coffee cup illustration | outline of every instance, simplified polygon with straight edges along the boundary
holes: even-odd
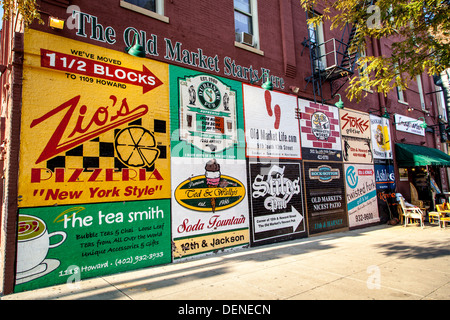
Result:
[[[18,227],[17,252],[17,273],[35,273],[42,272],[41,268],[37,268],[42,265],[48,253],[49,249],[58,247],[60,245],[65,241],[67,236],[65,232],[60,231],[49,233],[44,221],[34,216],[20,214],[19,216]],[[60,235],[62,238],[59,242],[52,244],[50,242],[50,238]]]

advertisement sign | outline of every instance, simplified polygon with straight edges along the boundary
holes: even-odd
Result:
[[[376,161],[374,166],[375,170],[375,177],[377,186],[377,190],[395,190],[395,178],[394,165],[387,162],[388,161],[384,161],[380,160],[382,161]]]
[[[252,245],[258,245],[302,237],[306,236],[306,221],[304,216],[302,174],[301,162],[290,162],[286,161],[280,162],[259,162],[255,159],[250,159],[248,165],[250,210],[251,224],[251,241]]]
[[[48,206],[81,203],[158,199],[170,197],[170,147],[168,68],[162,63],[141,59],[119,52],[29,29],[25,36],[25,50],[21,131],[19,186],[19,207]]]
[[[333,106],[321,105],[305,100],[299,99],[298,102],[299,109],[298,116],[300,120],[302,149],[302,159],[307,160],[336,161],[342,161],[342,152],[340,131],[339,122],[339,109]]]
[[[344,164],[345,177],[346,185],[347,205],[349,220],[349,228],[359,227],[378,222],[380,221],[378,210],[374,165],[354,164]]]
[[[306,203],[308,215],[309,234],[314,234],[348,227],[348,222],[346,206],[344,176],[342,163],[321,163],[304,161]]]
[[[162,264],[171,262],[170,215],[170,199],[156,200],[109,203],[88,204],[20,209],[18,219],[17,267],[15,292],[66,283],[71,283],[88,278]]]
[[[174,192],[172,199],[172,231],[174,251],[174,260],[200,254],[204,254],[226,249],[248,245],[249,241],[249,231],[246,179],[245,160],[204,159],[186,158],[172,158],[172,183]]]
[[[371,129],[372,142],[373,154],[374,159],[393,159],[393,155],[392,148],[390,130],[389,119],[384,118],[373,115],[370,115]]]
[[[384,160],[376,159],[374,164],[375,174],[376,186],[378,201],[378,206],[380,218],[380,222],[384,222],[391,218],[396,209],[396,202],[397,204],[395,193],[396,186],[395,181],[395,172],[393,163],[389,160]]]
[[[171,87],[172,137],[172,154],[176,157],[193,157],[202,158],[233,159],[243,158],[244,138],[238,134],[243,132],[242,95],[241,83],[174,66],[170,66]]]
[[[409,117],[398,114],[394,115],[396,130],[413,134],[423,136],[425,136],[425,128],[422,128],[423,121]]]
[[[297,104],[297,97],[288,94],[265,90],[259,87],[243,84],[244,103],[246,154],[249,157],[254,157],[284,159],[301,159],[300,138],[300,133],[298,120],[296,116]]]
[[[373,163],[373,157],[370,126],[370,119],[368,114],[346,109],[339,109],[340,121],[340,125],[342,140],[342,149],[344,162],[361,163]]]

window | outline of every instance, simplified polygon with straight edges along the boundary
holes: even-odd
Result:
[[[434,85],[436,97],[438,114],[445,121],[447,121],[447,113],[445,107],[445,100],[443,91],[441,87]]]
[[[156,10],[156,0],[124,0],[124,1],[140,7],[145,9],[150,10],[154,12],[158,12]]]
[[[416,76],[416,81],[418,86],[418,90],[420,97],[421,106],[422,110],[425,110],[425,102],[423,90],[421,78],[421,76],[419,75]]]
[[[259,37],[257,17],[257,0],[234,0],[234,9],[235,31],[235,38],[237,43],[243,44],[252,47],[259,48]]]
[[[408,104],[406,101],[404,92],[401,86],[397,86],[396,88],[397,96],[399,102],[404,104]],[[394,67],[397,71],[397,76],[398,78],[402,77],[400,75],[398,63],[394,63]]]
[[[312,45],[316,46],[315,54],[316,58],[315,66],[317,70],[323,70],[327,67],[326,58],[326,52],[323,27],[323,23],[322,22],[315,27],[313,23],[308,25],[308,31],[310,40]],[[308,19],[319,14],[314,12],[308,11]]]
[[[162,21],[168,23],[170,19],[164,15],[164,0],[120,0],[120,6],[127,9],[137,12]]]
[[[401,87],[397,86],[396,88],[398,101],[404,103],[406,103],[404,95],[404,93]]]
[[[359,75],[361,79],[363,85],[366,86],[367,82],[370,80],[368,75],[364,73],[367,68],[367,62],[363,63],[358,63],[359,65]],[[363,58],[363,60],[366,56],[366,52],[364,49],[360,54],[360,58]],[[372,88],[364,88],[363,90],[367,91],[368,92],[372,93],[374,92],[370,89]]]

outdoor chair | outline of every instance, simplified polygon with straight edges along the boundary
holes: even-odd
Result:
[[[423,200],[419,200],[418,193],[416,188],[410,181],[410,188],[411,200],[411,204],[412,204],[420,208],[421,210],[426,211],[430,209],[430,205],[427,205]]]
[[[406,206],[404,199],[401,196],[399,200],[402,211],[403,216],[405,220],[405,226],[404,224],[405,228],[409,222],[410,219],[417,219],[420,221],[420,225],[423,230],[424,225],[423,222],[423,213],[421,209],[419,207],[415,206],[410,207]]]
[[[450,222],[450,217],[446,217],[446,214],[450,214],[450,210],[446,210],[446,208],[448,204],[444,203],[445,204],[437,204],[436,207],[437,211],[437,215],[433,215],[433,221],[437,218],[438,223],[441,228],[441,223],[445,229],[447,223]]]

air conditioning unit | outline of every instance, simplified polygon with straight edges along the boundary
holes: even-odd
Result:
[[[253,35],[245,32],[242,32],[241,35],[241,40],[240,42],[247,45],[252,46],[254,45],[253,40]]]

